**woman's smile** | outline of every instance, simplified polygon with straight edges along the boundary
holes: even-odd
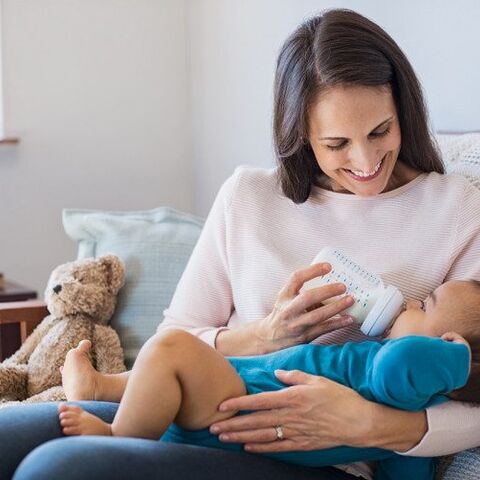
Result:
[[[370,181],[378,177],[381,173],[383,169],[383,161],[386,156],[386,154],[375,166],[371,172],[367,172],[359,171],[351,169],[341,169],[344,171],[352,178],[356,180],[361,182],[365,182]]]

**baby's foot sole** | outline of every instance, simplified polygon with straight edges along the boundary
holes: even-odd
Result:
[[[88,353],[91,347],[91,342],[87,340],[82,340],[77,348],[72,349],[67,353],[62,370],[62,384],[68,401],[95,400],[99,381],[99,373],[93,367],[88,356]]]

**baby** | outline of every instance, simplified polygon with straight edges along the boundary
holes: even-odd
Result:
[[[232,412],[224,413],[218,411],[218,405],[227,398],[286,388],[273,374],[276,369],[290,370],[297,369],[311,374],[324,376],[353,388],[367,399],[406,410],[419,410],[446,401],[449,397],[465,401],[480,401],[480,375],[476,361],[480,344],[480,283],[475,281],[450,281],[440,286],[423,302],[408,302],[391,327],[384,340],[338,345],[301,345],[262,356],[226,358],[197,338],[184,331],[170,330],[154,336],[142,347],[129,377],[104,375],[94,370],[88,359],[89,341],[84,341],[68,353],[62,373],[64,389],[68,400],[92,400],[121,401],[112,425],[74,405],[59,404],[59,419],[65,435],[108,435],[137,437],[203,445],[241,451],[242,445],[222,443],[206,429],[211,424],[232,416]],[[386,450],[370,448],[336,447],[331,449],[266,454],[275,459],[308,466],[323,466],[365,460],[379,460],[375,479],[434,478],[433,460],[426,458],[402,457]]]

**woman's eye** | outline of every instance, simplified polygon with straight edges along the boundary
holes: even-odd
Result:
[[[425,312],[426,310],[425,301],[420,301],[421,303],[421,309]]]
[[[342,142],[341,144],[337,145],[327,145],[327,149],[328,148],[331,150],[340,150],[348,143],[346,142]]]
[[[390,126],[388,127],[382,131],[378,132],[372,132],[370,135],[371,137],[378,138],[386,136],[390,131]],[[327,148],[334,151],[340,150],[344,148],[347,144],[349,142],[345,141],[337,145],[326,145]]]
[[[387,127],[386,129],[380,132],[374,132],[370,134],[371,136],[376,137],[382,137],[387,135],[390,131],[390,127]]]

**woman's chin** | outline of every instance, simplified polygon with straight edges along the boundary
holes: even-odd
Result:
[[[342,186],[342,190],[356,195],[360,197],[372,197],[377,195],[381,193],[385,190],[385,182],[378,182],[376,181],[369,184],[362,183],[349,180],[348,183],[344,182]]]

